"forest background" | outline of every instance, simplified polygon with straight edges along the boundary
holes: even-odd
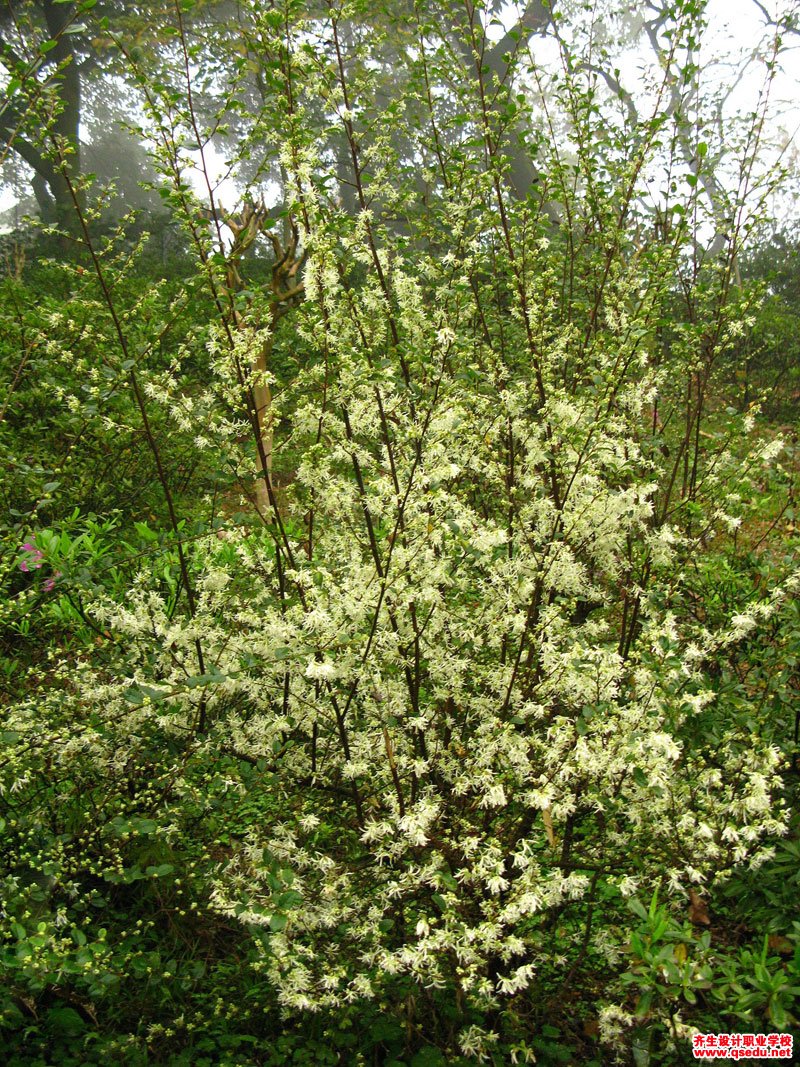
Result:
[[[0,649],[0,1052],[8,1065],[159,1064],[683,1064],[698,1033],[762,1033],[773,1048],[797,1034],[800,981],[798,762],[797,444],[800,292],[788,72],[800,29],[796,7],[752,3],[747,44],[725,43],[716,14],[701,1],[493,4],[418,2],[7,0],[0,14],[0,124],[8,206],[0,292],[2,507]]]

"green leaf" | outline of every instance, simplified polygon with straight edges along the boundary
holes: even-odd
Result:
[[[152,865],[147,867],[145,873],[151,877],[165,877],[173,873],[175,869],[174,865],[169,863],[166,863],[158,865]]]
[[[632,1044],[632,1051],[634,1062],[637,1067],[649,1067],[651,1060],[650,1048],[652,1032],[650,1029],[643,1031],[638,1031],[633,1035]]]
[[[46,1025],[53,1033],[73,1037],[81,1033],[86,1027],[86,1023],[76,1010],[67,1006],[55,1006],[48,1011],[46,1017]]]
[[[648,990],[641,995],[637,1004],[635,1013],[637,1018],[642,1018],[646,1016],[650,1009],[653,997],[653,992]]]
[[[189,677],[184,684],[188,688],[196,688],[208,685],[214,683],[219,683],[226,680],[227,676],[221,673],[216,672],[214,673],[208,673]]]
[[[130,818],[129,823],[130,828],[142,835],[150,835],[158,829],[158,823],[152,819],[135,816]]]
[[[639,766],[633,769],[633,778],[635,783],[641,788],[645,788],[649,785],[649,780],[644,772]]]
[[[647,911],[641,901],[638,898],[634,897],[627,901],[628,908],[638,917],[646,922],[648,918]]]
[[[149,542],[158,541],[158,534],[150,529],[146,522],[136,522],[134,525],[137,532],[142,539]]]
[[[147,700],[151,703],[159,703],[165,701],[170,696],[169,692],[156,689],[150,686],[142,685],[140,686],[134,685],[125,690],[123,695],[126,701],[138,706],[143,705]]]
[[[437,1067],[446,1063],[441,1052],[437,1047],[429,1046],[421,1049],[411,1060],[411,1067]]]

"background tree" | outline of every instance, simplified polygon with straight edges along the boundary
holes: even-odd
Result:
[[[32,168],[32,187],[43,218],[47,222],[65,222],[72,217],[73,205],[61,168],[67,165],[80,175],[80,126],[82,99],[81,61],[73,31],[77,24],[78,12],[76,5],[57,3],[53,0],[42,0],[36,4],[7,4],[0,42],[0,57],[13,87],[22,88],[22,78],[55,88],[38,128],[22,132],[21,125],[25,98],[17,92],[5,98],[0,121],[7,144]],[[56,148],[46,143],[44,136],[45,124]]]
[[[0,59],[12,92],[6,95],[0,118],[0,128],[9,148],[31,168],[31,180],[41,219],[49,223],[71,220],[74,208],[62,172],[65,166],[76,179],[89,169],[104,183],[113,177],[118,186],[116,207],[110,213],[117,218],[133,207],[154,206],[138,184],[153,182],[145,149],[128,131],[137,122],[140,102],[131,94],[125,68],[113,43],[115,36],[155,64],[155,56],[162,51],[168,64],[175,59],[170,47],[175,19],[166,18],[163,3],[128,5],[110,0],[65,3],[58,0],[7,0],[0,14]],[[184,17],[202,34],[203,23],[217,9],[230,10],[230,5],[211,2],[194,4]],[[26,106],[27,101],[40,97],[39,123],[21,128],[20,120]]]

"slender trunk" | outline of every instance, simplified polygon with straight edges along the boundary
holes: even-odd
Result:
[[[254,373],[253,395],[256,411],[259,437],[263,447],[263,459],[261,449],[257,449],[257,467],[259,476],[256,491],[257,508],[263,515],[269,508],[269,491],[271,484],[273,433],[272,398],[267,376],[269,360],[272,349],[271,335],[262,345],[253,367]]]

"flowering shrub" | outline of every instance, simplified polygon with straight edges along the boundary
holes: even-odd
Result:
[[[686,274],[694,239],[689,202],[673,202],[674,230],[651,230],[636,204],[679,118],[658,97],[653,116],[605,138],[578,65],[550,85],[551,104],[569,124],[569,152],[531,132],[524,146],[543,169],[525,197],[508,188],[512,137],[528,105],[512,89],[536,73],[520,48],[503,81],[480,63],[484,31],[474,8],[459,28],[472,75],[455,81],[448,32],[431,16],[403,57],[390,107],[378,108],[379,73],[357,57],[366,45],[380,52],[384,30],[355,9],[313,18],[291,3],[284,17],[250,4],[247,46],[269,74],[270,95],[252,133],[269,128],[284,177],[283,234],[267,281],[244,286],[242,222],[228,251],[200,228],[166,100],[192,120],[191,101],[139,74],[169,196],[196,242],[200,280],[211,289],[219,315],[198,325],[167,367],[129,360],[125,329],[117,318],[120,367],[129,377],[169,515],[164,556],[135,553],[125,589],[85,581],[81,611],[92,638],[54,662],[5,713],[11,744],[1,781],[16,841],[5,875],[11,936],[25,949],[4,963],[25,997],[63,989],[67,973],[85,1015],[60,1024],[84,1029],[89,1004],[157,972],[170,982],[181,966],[98,936],[85,945],[89,900],[123,909],[142,899],[143,883],[180,929],[234,929],[259,998],[286,1021],[386,1014],[401,1024],[372,1047],[435,1045],[454,1062],[533,1060],[539,999],[563,997],[589,964],[613,979],[600,1015],[601,1038],[623,1045],[634,1021],[678,1034],[673,1004],[709,986],[708,939],[693,962],[671,957],[668,983],[653,964],[652,941],[632,940],[624,901],[655,893],[677,911],[741,867],[764,865],[788,822],[781,794],[783,725],[761,700],[773,676],[723,685],[720,664],[757,658],[768,644],[780,661],[800,576],[791,560],[773,561],[767,582],[739,581],[730,602],[699,601],[697,590],[766,499],[785,445],[760,436],[753,413],[732,416],[712,400],[717,362],[738,334],[728,297],[737,248],[754,207],[740,200],[729,251]],[[221,454],[239,517],[204,501],[212,516],[189,537],[151,427],[167,414],[200,452]],[[345,152],[355,209],[330,194],[341,170],[333,146]],[[675,40],[695,31],[690,5],[676,8]],[[21,570],[41,567],[43,552],[28,540]],[[415,201],[413,173],[425,166],[423,207]],[[203,384],[187,388],[188,367],[204,363]],[[114,309],[104,263],[94,261],[102,291]],[[394,136],[402,113],[413,119],[402,143]],[[32,910],[21,888],[42,890]],[[449,95],[424,90],[432,77]]]

